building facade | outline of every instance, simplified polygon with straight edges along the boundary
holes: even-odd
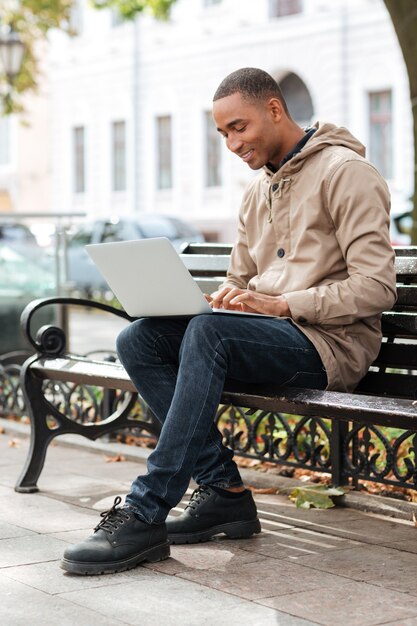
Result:
[[[0,113],[0,216],[6,212],[47,212],[51,210],[51,178],[50,161],[51,157],[49,99],[47,76],[47,64],[48,46],[39,44],[37,51],[40,61],[40,72],[38,80],[38,89],[36,93],[28,95],[23,100],[24,112],[20,114],[5,116]]]
[[[382,0],[183,0],[177,0],[166,23],[144,15],[133,22],[122,22],[113,12],[92,10],[81,0],[73,17],[78,36],[71,38],[56,32],[51,43],[50,84],[52,203],[53,211],[84,211],[91,215],[131,214],[142,210],[177,215],[197,225],[213,240],[233,240],[238,209],[243,190],[254,173],[226,149],[211,120],[212,95],[224,76],[242,66],[260,67],[271,73],[281,86],[293,116],[303,126],[318,119],[346,126],[366,145],[368,156],[380,169],[390,185],[395,213],[407,209],[413,182],[412,120],[406,71],[395,33]]]

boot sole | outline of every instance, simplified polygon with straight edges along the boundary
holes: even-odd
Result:
[[[170,543],[174,545],[204,542],[208,541],[214,536],[223,532],[229,539],[239,539],[248,538],[254,534],[257,534],[261,532],[261,527],[259,519],[252,520],[243,522],[233,522],[215,526],[205,530],[192,533],[168,533],[168,539]]]
[[[98,563],[72,561],[64,558],[59,566],[69,573],[83,575],[91,575],[110,574],[124,571],[132,569],[143,562],[158,562],[167,559],[170,555],[170,550],[169,542],[153,547],[141,552],[130,558],[122,561]]]

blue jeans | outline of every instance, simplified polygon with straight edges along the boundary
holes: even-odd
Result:
[[[210,314],[187,318],[145,318],[137,320],[124,329],[117,338],[117,350],[121,361],[134,384],[159,421],[163,424],[157,446],[148,458],[146,475],[140,476],[134,481],[125,501],[144,522],[151,523],[162,522],[184,494],[192,476],[197,483],[225,488],[243,484],[237,467],[233,460],[233,452],[222,444],[222,435],[213,423],[224,386],[231,389],[240,383],[249,384],[254,388],[258,385],[273,390],[284,384],[323,389],[327,386],[327,377],[321,360],[315,348],[302,332],[287,319],[246,317]]]

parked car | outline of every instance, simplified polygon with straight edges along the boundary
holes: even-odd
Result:
[[[20,317],[24,308],[28,303],[37,298],[55,295],[55,282],[54,275],[28,257],[11,247],[0,242],[0,355],[17,350],[32,349],[20,330]],[[53,323],[54,319],[54,310],[46,308],[41,311],[35,313],[33,320],[34,324],[34,331],[42,325]]]
[[[171,240],[178,252],[184,243],[196,243],[205,241],[203,235],[190,225],[177,218],[167,216],[151,214],[142,214],[137,216],[103,219],[97,219],[84,223],[76,228],[74,232],[70,233],[67,243],[67,253],[68,281],[73,288],[83,291],[87,291],[108,289],[107,284],[95,266],[85,249],[86,244],[91,244],[156,237],[166,237]]]
[[[34,235],[31,231],[29,227],[22,223],[16,221],[4,220],[0,219],[0,245],[4,244],[17,251],[22,253],[31,258],[39,258],[41,254],[40,248]]]

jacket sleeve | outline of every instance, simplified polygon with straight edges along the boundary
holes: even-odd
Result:
[[[351,324],[358,320],[376,315],[392,307],[396,298],[396,277],[394,263],[395,256],[390,242],[389,231],[389,209],[390,205],[389,192],[385,182],[373,166],[366,161],[352,160],[341,164],[327,181],[323,196],[328,206],[323,208],[328,211],[334,226],[334,232],[347,268],[347,277],[342,280],[300,291],[285,293],[292,317],[296,322],[325,325],[342,325]]]

